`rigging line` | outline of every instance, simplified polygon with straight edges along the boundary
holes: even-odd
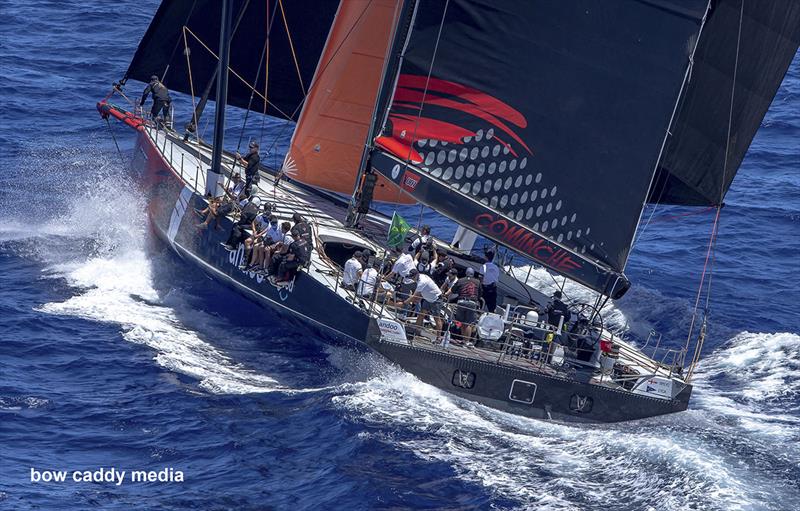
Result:
[[[429,83],[438,50],[438,46],[441,38],[444,22],[449,5],[449,0],[447,0],[444,7],[431,59],[431,61],[427,75],[425,85],[418,112],[409,148],[409,152],[407,158],[405,158],[405,165],[404,170],[408,170],[411,154],[411,149],[415,141],[421,119],[422,112],[429,87]],[[398,191],[397,200],[399,200],[402,189],[398,186]],[[400,72],[398,69],[398,76]]]
[[[198,132],[197,119],[197,113],[195,93],[193,83],[193,76],[190,61],[190,53],[188,45],[188,38],[185,36],[188,29],[185,24],[182,30],[185,48],[184,52],[186,56],[187,68],[190,86],[190,89],[192,101],[192,121],[198,141],[197,150],[197,157],[199,162],[200,160],[201,151],[200,148],[200,143],[204,134],[205,128],[202,134]]]
[[[248,104],[241,128],[237,144],[237,155],[241,148],[241,144],[243,139],[247,121],[250,113],[255,93],[255,89],[252,89]],[[264,61],[266,50],[267,42],[265,39],[265,42],[260,59],[254,83],[257,83],[259,78]],[[237,165],[239,162],[238,158],[234,158],[230,171],[226,177],[225,190],[229,186]]]
[[[175,43],[171,53],[169,59],[167,59],[167,64],[164,70],[160,79],[161,82],[164,82],[170,67],[170,63],[171,63],[176,51],[180,44],[180,35]],[[197,0],[194,0],[190,9],[184,21],[183,26],[185,27],[192,15],[197,4]]]
[[[192,101],[192,107],[193,111],[192,118],[192,122],[196,130],[197,124],[197,120],[196,115],[197,115],[195,94],[193,84],[193,77],[191,69],[190,58],[190,53],[188,45],[188,40],[186,36],[186,26],[184,25],[182,32],[183,33],[184,47],[184,51],[186,58],[187,67]]]
[[[239,74],[230,66],[228,66],[228,71],[241,81],[248,89],[255,90],[257,95],[266,102],[279,113],[288,119],[292,118],[277,106],[267,100],[267,98],[257,91],[255,87]],[[186,31],[200,43],[215,59],[219,60],[219,56],[212,50],[195,34],[194,34],[190,28],[185,27]]]
[[[268,89],[269,77],[270,43],[272,24],[274,22],[277,6],[277,2],[273,8],[272,15],[267,14],[266,33],[266,53],[264,85],[264,97],[268,98]],[[259,137],[259,145],[263,144],[263,140],[267,113],[268,101],[263,101],[262,119]],[[269,0],[266,0],[266,12],[269,13]]]
[[[709,253],[705,259],[708,266],[710,257],[709,273],[704,308],[704,320],[687,377],[691,377],[695,366],[699,360],[704,340],[704,328],[706,324],[709,310],[716,251],[716,243],[718,238],[720,213],[721,213],[729,156],[737,75],[740,52],[740,48],[745,0],[741,0],[736,49],[732,79],[727,132],[726,148],[723,166],[723,173],[720,185],[720,191],[712,234],[709,243]],[[702,281],[699,289],[692,321],[692,329],[694,324],[702,288]],[[689,337],[693,332],[690,328]],[[704,267],[704,276],[706,270]]]
[[[709,239],[708,246],[703,269],[699,286],[697,291],[696,298],[689,330],[687,337],[686,346],[687,350],[692,336],[697,317],[697,313],[704,286],[705,279],[714,244],[721,209],[718,207],[714,220],[711,233]],[[690,367],[689,373],[690,375],[694,364],[694,359],[692,364]],[[697,349],[695,352],[695,359],[697,356]]]
[[[282,0],[278,0],[278,4],[280,8],[290,48],[297,73],[300,86],[304,96],[307,94],[304,85],[302,77],[294,46],[285,12],[283,5]]]
[[[119,146],[113,129],[107,116],[105,119],[113,140],[116,148],[120,157],[121,161],[124,164],[125,163],[124,158]]]

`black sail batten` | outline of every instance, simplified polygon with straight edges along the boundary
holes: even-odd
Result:
[[[680,107],[649,195],[649,202],[695,206],[711,206],[721,204],[800,44],[800,2],[793,0],[719,0],[714,2],[696,50],[690,80],[680,101]],[[725,162],[731,94],[733,94],[733,110],[730,147],[726,166]],[[740,12],[742,16],[741,35],[737,65],[737,43]],[[732,83],[736,65],[736,84]]]
[[[192,79],[196,95],[212,79],[218,61],[202,44],[218,55],[219,37],[219,16],[214,14],[220,9],[217,0],[167,1],[161,3],[126,72],[126,78],[147,82],[152,75],[162,76],[165,71],[164,82],[171,90],[190,94],[192,89],[183,46],[183,30],[184,24],[198,38],[188,35]],[[281,17],[274,23],[270,37],[270,68],[267,78],[268,103],[266,114],[283,117],[297,111],[304,98],[304,91],[299,79],[306,88],[310,84],[338,5],[337,1],[294,0],[282,2],[289,28],[288,34]],[[227,104],[246,109],[250,103],[252,84],[263,95],[265,88],[263,71],[258,84],[254,83],[258,75],[259,61],[266,40],[268,19],[273,5],[263,1],[232,0],[234,13],[244,12],[231,41],[230,67],[245,80],[247,85],[233,75],[230,79]],[[263,112],[265,108],[263,98],[256,94],[251,105],[253,111]],[[295,66],[295,55],[300,71],[300,78]],[[215,97],[216,89],[211,88],[210,96]],[[289,41],[289,34],[294,48],[294,56]]]
[[[497,241],[497,237],[476,225],[476,210],[507,222],[514,236],[528,235],[526,247],[540,237],[556,252],[568,254],[581,268],[558,267],[549,257],[534,259],[601,292],[607,292],[610,280],[618,283],[608,294],[617,296],[629,286],[623,274],[633,236],[707,7],[707,1],[667,2],[518,2],[510,0],[420,0],[398,77],[386,124],[376,142],[379,152],[405,162],[399,169],[373,154],[372,166],[420,201]],[[448,193],[429,192],[436,183],[446,184]],[[406,171],[418,176],[405,182]]]

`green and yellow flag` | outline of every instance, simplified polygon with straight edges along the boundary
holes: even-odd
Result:
[[[400,245],[405,241],[406,235],[411,228],[410,226],[401,216],[394,212],[392,218],[391,226],[389,230],[387,243],[389,247],[393,248]]]

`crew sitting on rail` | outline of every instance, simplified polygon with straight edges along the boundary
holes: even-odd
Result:
[[[257,185],[260,179],[258,172],[260,160],[259,149],[259,143],[253,139],[248,146],[248,153],[244,156],[240,155],[237,151],[236,156],[237,161],[243,166],[246,179],[245,182],[245,190],[249,196],[252,192],[252,185],[255,184]]]
[[[493,250],[485,250],[486,261],[481,268],[483,296],[487,311],[494,314],[497,304],[497,285],[500,275],[499,267],[493,262],[495,254]]]
[[[266,248],[266,255],[264,265],[267,270],[267,275],[272,275],[276,273],[285,255],[288,251],[289,247],[294,241],[294,240],[290,232],[291,228],[290,222],[285,221],[281,223],[281,229],[282,235],[281,240]]]
[[[354,291],[359,280],[363,269],[362,261],[361,260],[362,254],[360,250],[356,250],[345,263],[343,273],[343,287],[348,290]]]
[[[251,228],[259,212],[261,201],[259,197],[252,197],[242,209],[239,218],[234,224],[229,237],[227,241],[220,244],[227,250],[232,251],[237,249],[239,244],[243,242],[246,237],[246,228]]]
[[[468,341],[471,339],[474,327],[477,320],[477,312],[480,307],[480,302],[482,287],[480,282],[475,276],[474,268],[467,268],[465,276],[458,280],[452,287],[452,293],[456,294],[456,303],[455,320],[461,322],[462,326],[461,331],[461,335],[464,341]]]
[[[556,290],[553,295],[551,301],[547,306],[545,312],[547,315],[547,320],[549,324],[558,327],[562,317],[563,317],[563,326],[567,325],[571,318],[571,313],[568,306],[562,301],[563,294],[560,290]]]
[[[274,215],[270,215],[269,220],[269,226],[266,233],[254,244],[251,262],[251,267],[253,271],[265,273],[268,267],[268,258],[270,247],[283,240],[284,234],[279,227],[278,217]]]
[[[294,279],[298,270],[304,263],[303,255],[304,251],[302,240],[295,239],[289,246],[277,269],[273,278],[275,283],[288,282]]]
[[[225,191],[226,195],[230,197],[233,201],[238,201],[244,198],[245,194],[245,184],[242,180],[240,175],[238,172],[233,174],[232,179],[230,184]]]
[[[244,240],[245,254],[244,261],[239,267],[243,270],[254,270],[258,268],[262,258],[261,254],[263,245],[263,241],[269,230],[270,226],[270,219],[274,217],[277,224],[277,218],[270,214],[271,209],[271,205],[265,202],[262,206],[261,212],[256,217],[253,222],[251,227],[252,235],[248,237]]]
[[[298,213],[294,213],[292,218],[295,223],[291,230],[291,233],[294,240],[296,253],[300,265],[305,265],[310,261],[311,253],[313,249],[313,237],[311,227],[303,216]]]
[[[415,269],[411,269],[407,276],[417,284],[410,298],[397,303],[398,306],[403,307],[408,304],[412,304],[421,303],[421,312],[417,315],[416,326],[421,327],[426,316],[429,314],[432,315],[436,325],[436,333],[437,339],[442,329],[441,309],[442,305],[441,298],[442,294],[440,289],[430,277],[420,273]]]
[[[235,210],[244,208],[248,201],[247,197],[239,200],[233,201],[226,196],[213,198],[210,194],[205,197],[209,202],[209,206],[202,210],[195,209],[195,211],[200,217],[205,217],[203,222],[197,225],[197,229],[204,229],[209,225],[212,220],[216,220],[215,225],[215,229],[221,229],[220,224],[220,219],[230,214]]]
[[[150,77],[150,81],[143,91],[140,103],[143,107],[148,96],[152,93],[153,103],[150,114],[153,121],[159,123],[159,114],[163,111],[163,118],[164,122],[168,122],[169,118],[168,114],[171,103],[171,99],[167,87],[159,80],[158,76],[154,75]]]

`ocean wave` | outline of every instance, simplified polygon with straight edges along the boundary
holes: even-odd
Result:
[[[365,424],[373,439],[413,452],[419,459],[452,465],[459,478],[482,485],[499,497],[513,498],[524,508],[539,509],[679,509],[694,508],[727,510],[756,508],[777,509],[772,505],[763,503],[763,491],[772,483],[766,474],[752,472],[746,464],[735,462],[735,453],[728,450],[724,440],[731,433],[712,424],[699,423],[694,414],[657,418],[628,424],[579,426],[525,419],[493,410],[446,394],[401,371],[388,370],[384,375],[345,386],[333,400],[354,421]],[[786,489],[785,499],[796,499],[798,494]],[[723,437],[716,441],[708,440],[717,436]]]

